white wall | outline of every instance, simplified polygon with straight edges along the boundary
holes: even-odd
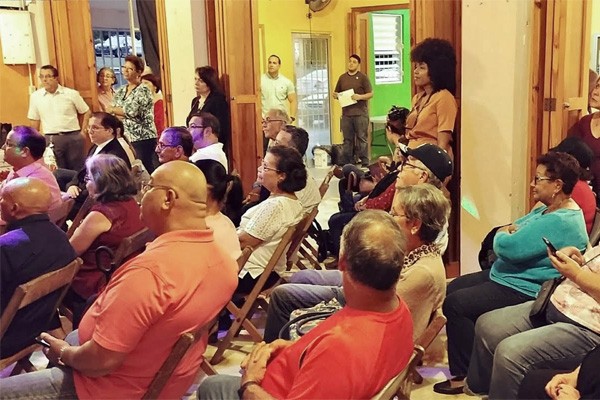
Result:
[[[461,250],[460,261],[462,274],[479,270],[477,255],[482,240],[492,227],[508,223],[525,214],[525,194],[528,189],[527,176],[528,132],[527,128],[528,98],[528,80],[531,41],[530,28],[533,2],[518,0],[462,0],[462,76],[461,133],[462,138],[461,183]]]
[[[194,87],[194,71],[197,66],[206,65],[208,60],[206,42],[207,42],[205,26],[204,0],[170,0],[165,3],[170,66],[173,103],[174,125],[184,125],[188,114],[191,101],[196,95]]]

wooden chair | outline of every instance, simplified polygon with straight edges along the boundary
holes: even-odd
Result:
[[[420,346],[425,350],[429,347],[446,323],[447,319],[443,314],[440,307],[433,312],[428,325],[425,330],[416,341],[416,344]],[[423,378],[416,369],[412,375],[413,382],[417,384],[421,384],[423,382]]]
[[[423,355],[424,349],[417,344],[414,347],[413,353],[406,367],[397,375],[385,385],[383,389],[374,396],[371,400],[390,400],[396,398],[400,400],[408,400],[410,397],[412,386],[412,381],[411,377]]]
[[[66,266],[60,269],[49,272],[17,287],[10,301],[2,314],[0,321],[0,341],[8,329],[14,317],[19,310],[56,291],[60,290],[59,296],[54,306],[49,309],[47,324],[52,320],[58,307],[67,291],[73,278],[77,272],[82,263],[81,259],[77,258]],[[15,362],[18,362],[11,374],[16,374],[23,370],[29,371],[36,370],[29,361],[29,356],[41,346],[34,344],[11,356],[0,360],[0,371]]]
[[[251,246],[247,246],[242,250],[242,254],[238,257],[237,261],[238,265],[238,269],[240,272],[248,259],[251,255],[253,251],[253,249]]]
[[[183,333],[173,347],[170,353],[163,363],[161,367],[155,375],[142,399],[158,399],[161,393],[174,371],[187,352],[202,336],[210,331],[212,327],[216,326],[216,318],[195,331]],[[216,375],[216,371],[203,359],[202,363],[200,367],[206,372],[206,366]]]
[[[600,241],[600,210],[598,207],[596,210],[595,217],[592,228],[589,235],[589,241],[592,247],[597,246]]]
[[[333,172],[335,168],[333,165],[327,173],[319,188],[319,192],[321,196],[322,199],[328,190],[330,182],[333,176]]]
[[[66,221],[67,217],[75,204],[75,199],[69,198],[62,202],[61,206],[48,212],[49,218],[51,222],[60,227],[63,226]]]
[[[134,254],[143,250],[147,243],[155,239],[155,235],[147,228],[143,228],[143,229],[123,239],[118,248],[114,251],[110,248],[106,246],[100,246],[95,250],[96,266],[105,274],[107,282],[114,271],[129,257]],[[103,265],[102,255],[103,253],[107,255],[110,261],[109,265]]]
[[[250,320],[251,316],[261,303],[257,300],[262,291],[263,293],[264,286],[270,274],[274,269],[280,258],[284,256],[298,225],[294,225],[289,228],[281,239],[278,245],[251,292],[245,298],[244,304],[240,309],[231,301],[228,303],[227,308],[235,318],[225,337],[219,343],[217,350],[210,361],[213,365],[219,363],[223,358],[223,354],[229,347],[234,337],[243,326],[251,336],[254,341],[258,342],[262,340],[262,336],[258,330]],[[264,301],[261,306],[264,308]]]
[[[71,225],[67,231],[68,238],[71,238],[77,228],[90,211],[95,202],[95,198],[88,196],[80,208],[73,220]]]
[[[318,212],[318,206],[315,206],[312,211],[303,218],[297,226],[297,228],[293,236],[286,255],[287,259],[287,271],[290,271],[295,264],[300,269],[305,269],[308,267],[304,265],[305,260],[299,259],[298,254],[300,254],[304,257],[308,257],[312,254],[306,254],[307,250],[302,247],[303,243],[307,236],[310,227],[315,219]]]

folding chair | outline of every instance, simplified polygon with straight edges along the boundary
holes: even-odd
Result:
[[[148,228],[144,228],[139,231],[123,239],[118,248],[114,251],[110,248],[106,246],[99,246],[95,251],[96,265],[105,275],[107,283],[114,271],[128,258],[132,255],[143,250],[147,243],[155,239],[155,235]],[[110,261],[108,266],[103,265],[102,255],[103,253],[107,254]]]
[[[424,331],[416,341],[416,344],[420,346],[425,350],[429,347],[446,323],[447,319],[443,314],[440,307],[433,312],[428,325]],[[423,378],[418,371],[415,370],[412,376],[414,383],[419,384],[423,383]]]
[[[46,325],[51,321],[55,314],[57,309],[68,289],[72,280],[82,263],[81,259],[77,258],[63,268],[49,272],[17,287],[0,319],[0,342],[8,329],[13,319],[19,310],[60,289],[59,297],[53,307],[49,309],[48,319]],[[0,360],[0,371],[15,362],[18,362],[12,372],[13,376],[23,370],[28,372],[35,370],[29,359],[32,353],[41,346],[34,344],[11,356]]]
[[[73,198],[68,198],[62,202],[61,206],[48,212],[49,218],[51,222],[60,227],[65,223],[68,215],[73,207],[75,202]]]
[[[321,196],[322,199],[328,190],[330,182],[333,176],[333,172],[335,168],[333,165],[327,173],[319,188],[319,192]]]
[[[258,330],[250,320],[254,312],[260,304],[265,309],[265,302],[259,302],[259,297],[270,274],[281,257],[285,255],[287,249],[297,228],[298,224],[288,228],[274,252],[251,292],[245,298],[244,304],[240,309],[231,301],[228,303],[227,308],[235,318],[225,337],[219,343],[217,350],[210,361],[213,365],[219,363],[223,358],[223,354],[229,347],[234,337],[243,326],[251,336],[254,341],[258,342],[262,340],[262,336]]]
[[[300,269],[304,269],[308,268],[304,264],[305,261],[301,260],[298,256],[299,252],[304,257],[310,256],[305,249],[301,247],[308,234],[308,231],[314,220],[318,212],[318,205],[313,210],[304,217],[297,226],[297,228],[293,236],[286,255],[287,259],[287,271],[290,271],[295,264]]]
[[[396,398],[400,400],[409,400],[412,387],[412,381],[411,377],[415,370],[417,365],[421,359],[424,352],[424,349],[417,344],[414,347],[413,353],[406,367],[397,375],[385,385],[383,389],[374,396],[371,400],[390,400]]]
[[[592,228],[589,235],[589,240],[590,244],[592,247],[597,245],[600,241],[600,210],[598,207],[596,210],[595,217]]]
[[[142,399],[158,399],[161,393],[176,368],[189,349],[201,338],[203,334],[208,333],[217,323],[215,318],[196,331],[183,333],[173,347],[170,353],[163,363],[161,367],[155,375]],[[216,373],[212,367],[203,359],[201,366],[204,371],[206,366]]]
[[[88,196],[80,208],[73,220],[71,225],[67,231],[68,238],[71,238],[77,228],[90,211],[95,202],[95,198]]]

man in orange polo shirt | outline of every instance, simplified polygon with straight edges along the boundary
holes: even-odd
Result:
[[[82,345],[72,345],[45,333],[40,336],[51,345],[46,354],[57,367],[2,380],[2,398],[18,398],[32,394],[46,398],[77,398],[82,399],[141,398],[181,334],[199,329],[213,319],[230,299],[237,283],[237,263],[213,241],[213,233],[205,227],[207,187],[204,176],[194,165],[181,161],[174,161],[162,165],[154,171],[150,181],[144,185],[140,217],[158,238],[149,244],[145,252],[123,265],[115,272],[108,285],[84,316],[78,331],[78,341]],[[165,398],[180,398],[192,384],[207,343],[207,336],[205,332],[202,337],[183,357],[160,395]]]

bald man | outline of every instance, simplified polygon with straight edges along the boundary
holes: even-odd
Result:
[[[207,229],[205,221],[207,188],[205,177],[195,165],[182,161],[173,161],[162,165],[154,171],[149,182],[143,185],[144,194],[141,203],[141,218],[158,237],[146,247],[145,252],[120,267],[112,277],[108,285],[84,316],[79,326],[78,335],[79,345],[72,345],[45,333],[41,336],[52,345],[46,354],[52,362],[65,365],[71,368],[53,368],[2,380],[2,395],[19,397],[32,388],[53,398],[141,398],[177,340],[183,333],[197,330],[215,318],[231,297],[237,284],[237,263],[214,242],[212,230]],[[192,384],[207,343],[207,333],[204,329],[202,336],[182,359],[161,394],[160,398],[180,398]]]
[[[15,291],[16,287],[48,272],[62,268],[77,257],[64,232],[49,220],[47,213],[52,202],[51,191],[45,182],[36,178],[14,178],[3,187],[0,200],[0,214],[2,219],[7,222],[7,232],[0,237],[0,313],[3,313]],[[33,339],[43,331],[54,329],[60,326],[57,319],[48,325],[48,317],[57,300],[57,293],[45,297],[31,306],[21,310],[17,313],[0,343],[0,354],[3,359],[34,343]]]

